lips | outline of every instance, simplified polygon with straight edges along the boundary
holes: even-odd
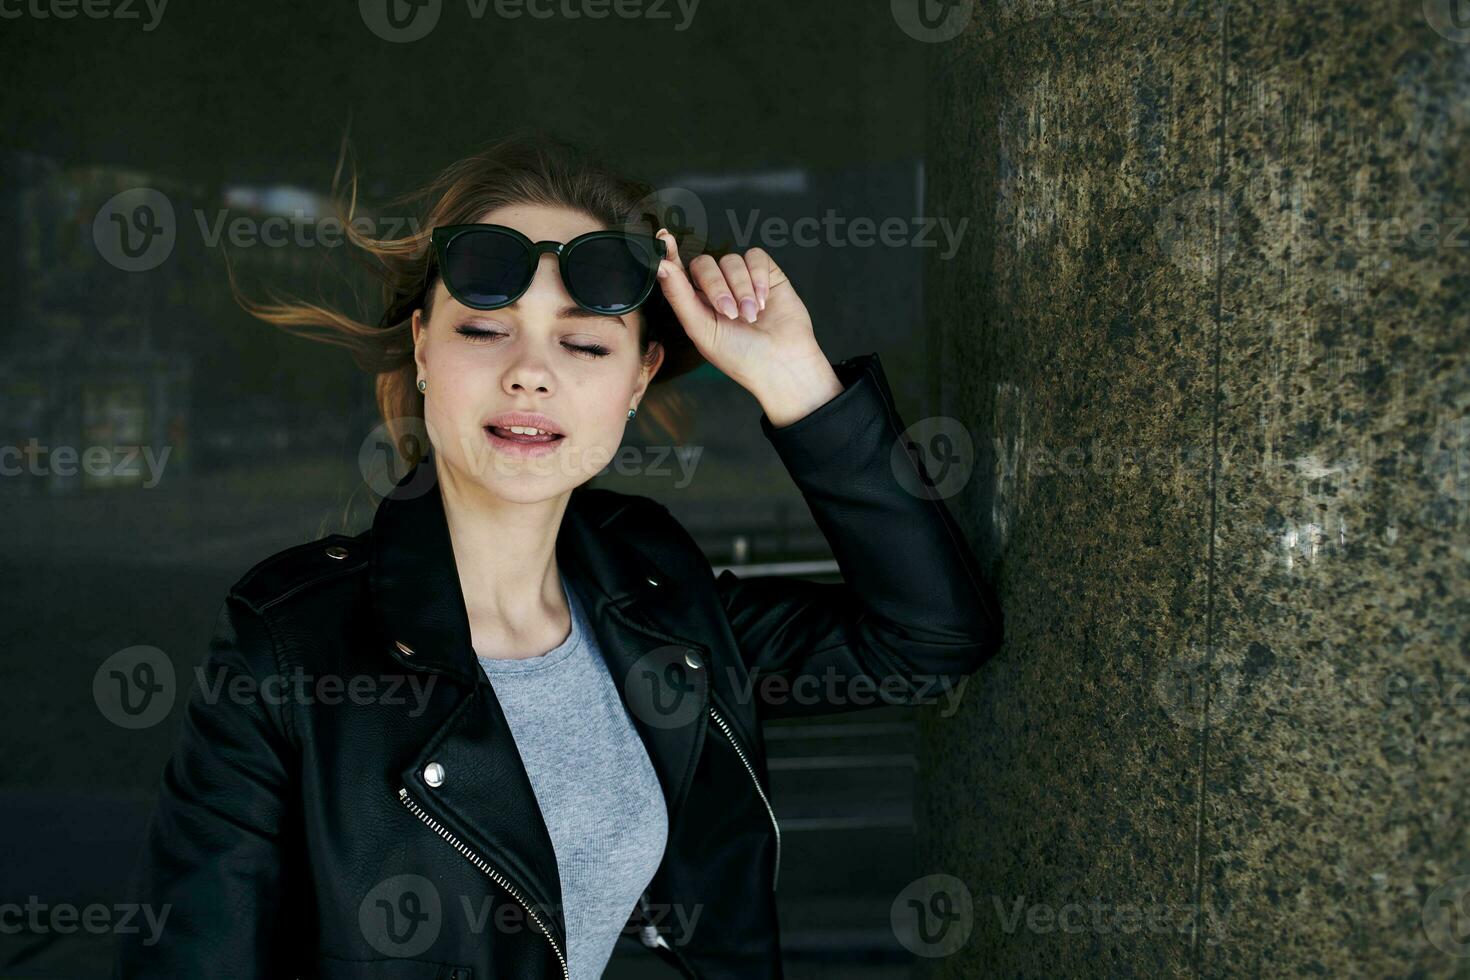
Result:
[[[552,442],[565,438],[561,434],[545,432],[537,432],[533,433],[526,431],[526,427],[516,427],[519,431],[492,425],[486,427],[495,435],[501,438],[520,442],[533,443],[541,443]]]
[[[564,430],[556,421],[541,413],[527,412],[506,412],[487,419],[483,426],[487,439],[495,449],[508,455],[526,457],[542,455],[556,451],[556,445],[566,438]]]
[[[554,436],[565,436],[565,430],[552,418],[542,413],[536,412],[513,411],[499,414],[484,420],[484,427],[495,431],[495,434],[508,439],[545,439],[544,435],[534,433],[529,430]],[[514,429],[526,430],[517,434]]]

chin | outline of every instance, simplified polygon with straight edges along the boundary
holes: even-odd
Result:
[[[577,473],[562,465],[560,459],[527,461],[491,463],[484,471],[471,474],[473,481],[482,487],[487,494],[504,501],[519,504],[535,504],[555,499],[589,480],[596,474]]]
[[[560,487],[553,488],[536,481],[501,480],[485,486],[486,492],[507,503],[526,505],[538,504],[554,499],[570,488]]]

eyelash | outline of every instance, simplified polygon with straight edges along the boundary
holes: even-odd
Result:
[[[598,358],[606,356],[611,353],[610,349],[602,345],[579,345],[565,344],[564,346],[573,351],[580,352],[588,356]],[[484,338],[495,336],[504,336],[502,332],[478,330],[468,327],[463,326],[456,328],[456,332],[474,342],[479,342]]]

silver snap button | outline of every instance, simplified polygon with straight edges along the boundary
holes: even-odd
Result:
[[[690,667],[694,669],[699,669],[703,666],[701,657],[695,651],[688,651],[685,656],[685,663]]]
[[[332,545],[325,550],[328,557],[339,560],[344,559],[348,556],[348,550],[338,545]]]
[[[395,645],[401,652],[407,656],[414,656],[414,650],[400,640],[395,640]]]
[[[442,766],[436,762],[431,762],[425,767],[423,775],[426,783],[432,787],[438,787],[443,783],[445,774]]]

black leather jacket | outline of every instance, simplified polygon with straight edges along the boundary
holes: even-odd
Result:
[[[356,536],[334,535],[282,551],[250,568],[225,598],[202,677],[191,692],[179,741],[166,766],[131,895],[165,920],[155,942],[145,930],[119,936],[116,977],[461,980],[563,978],[567,945],[554,851],[504,715],[474,655],[437,481],[423,479],[431,454],[379,505],[371,528]],[[826,536],[845,580],[839,584],[713,573],[705,556],[665,507],[646,497],[584,487],[572,491],[557,542],[558,564],[588,597],[589,620],[666,794],[670,833],[660,866],[629,921],[648,947],[689,978],[781,978],[776,903],[781,841],[769,798],[761,720],[931,699],[993,655],[1003,640],[999,606],[951,515],[936,497],[914,492],[910,457],[893,451],[904,428],[875,353],[834,364],[845,390],[809,414],[777,430],[762,412],[759,421]]]

